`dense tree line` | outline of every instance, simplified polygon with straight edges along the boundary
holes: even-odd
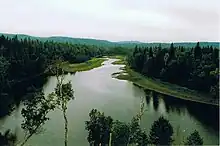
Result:
[[[14,102],[19,102],[24,93],[28,92],[34,88],[38,88],[42,86],[45,81],[46,77],[46,73],[48,72],[48,67],[56,60],[61,59],[64,61],[68,61],[72,63],[78,63],[86,61],[93,57],[98,57],[107,54],[107,49],[102,48],[94,46],[64,43],[60,43],[49,41],[42,42],[38,40],[24,39],[18,39],[16,35],[14,38],[8,38],[2,35],[0,38],[0,92],[0,117],[8,113],[9,105]]]
[[[131,122],[127,123],[118,120],[114,120],[111,116],[106,116],[102,113],[96,109],[92,109],[88,116],[90,117],[89,121],[86,121],[86,130],[88,130],[88,135],[87,140],[91,146],[107,146],[105,145],[112,146],[120,146],[135,145],[139,146],[156,145],[172,145],[176,137],[173,135],[174,131],[172,126],[168,120],[161,115],[158,120],[154,121],[150,129],[149,130],[148,135],[146,129],[141,129],[138,117],[135,117],[132,118]],[[47,110],[51,110],[51,107],[46,107],[42,112],[42,104],[40,109],[35,108],[38,106],[33,105],[33,103],[41,103],[33,98],[35,101],[33,102],[31,106],[27,106],[34,112],[34,115],[28,113],[28,111],[25,111],[26,114],[25,119],[25,123],[22,125],[27,132],[31,132],[28,137],[21,145],[24,145],[27,141],[33,134],[37,134],[37,131],[42,127],[37,127],[35,126],[43,124],[49,119],[43,111]],[[0,145],[13,146],[20,145],[17,140],[17,137],[8,130],[4,133],[0,133]],[[198,145],[203,145],[203,139],[200,135],[197,130],[193,131],[184,141],[180,142],[182,144],[191,146]],[[38,98],[38,100],[42,101],[42,98]],[[41,111],[40,113],[35,112],[33,111]],[[67,143],[64,144],[67,145]]]
[[[123,55],[123,56],[128,54],[131,49],[132,48],[126,47],[115,46],[115,47],[108,48],[108,52],[107,50],[109,56],[110,55]]]
[[[128,57],[128,63],[131,68],[140,73],[149,77],[158,78],[164,81],[190,88],[196,90],[208,93],[212,93],[213,97],[218,98],[219,86],[218,79],[219,81],[219,48],[213,48],[212,46],[208,47],[200,47],[199,42],[194,48],[190,48],[176,47],[171,42],[170,48],[160,48],[162,46],[145,48],[135,47]]]
[[[103,146],[108,145],[117,146],[138,145],[136,146],[158,145],[172,145],[175,139],[174,135],[174,131],[172,126],[168,120],[162,116],[157,120],[153,122],[152,126],[149,130],[149,135],[148,135],[146,130],[141,129],[139,121],[137,117],[132,118],[131,122],[127,123],[118,120],[114,121],[112,117],[108,116],[106,116],[102,113],[96,109],[93,109],[89,114],[90,120],[86,122],[86,129],[89,133],[87,139],[90,145],[95,146],[99,146],[99,145]],[[203,145],[203,139],[196,130],[193,132],[182,142],[181,143],[185,145]]]

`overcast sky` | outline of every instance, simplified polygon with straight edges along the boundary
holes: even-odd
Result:
[[[196,41],[220,41],[220,13],[218,9],[220,5],[220,0],[0,0],[0,32],[7,33],[19,33],[37,36],[55,36],[53,35],[87,38],[106,39],[112,41],[116,41],[135,40],[147,42]]]

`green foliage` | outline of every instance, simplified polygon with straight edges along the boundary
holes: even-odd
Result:
[[[42,127],[45,122],[50,119],[47,116],[47,115],[50,111],[55,109],[56,105],[55,104],[52,96],[48,96],[47,99],[42,92],[39,93],[34,93],[33,97],[28,100],[25,101],[24,104],[25,107],[22,109],[21,113],[24,119],[21,125],[21,126],[24,130],[26,134],[24,142],[20,145],[24,145],[29,138],[34,134],[37,134],[42,131]]]
[[[6,106],[8,107],[12,104],[18,104],[23,98],[26,93],[27,93],[30,86],[34,86],[36,88],[41,88],[47,76],[51,74],[49,68],[54,64],[55,60],[61,60],[65,62],[78,63],[87,61],[92,58],[96,57],[100,57],[103,55],[107,55],[107,49],[105,48],[90,45],[80,44],[72,44],[63,42],[43,41],[37,40],[38,38],[33,39],[33,40],[28,37],[21,37],[16,35],[11,37],[0,36],[0,87],[0,96],[4,95],[4,98],[0,98],[1,102],[3,99],[8,100],[4,102],[11,104]],[[0,116],[4,116],[8,112],[7,108],[1,108],[4,106],[0,106]]]
[[[148,141],[148,137],[146,133],[147,132],[141,131],[140,131],[137,136],[135,142],[136,140],[135,144],[139,146],[146,146],[150,144],[149,139]]]
[[[0,56],[0,76],[1,74],[0,79],[2,80],[6,77],[8,69],[9,69],[10,64],[8,60],[4,57],[2,56]]]
[[[116,146],[121,145],[119,146],[136,145],[140,146],[155,145],[171,145],[173,141],[172,134],[173,136],[173,128],[171,124],[170,124],[168,120],[161,116],[158,120],[154,121],[150,130],[149,137],[146,133],[146,132],[141,129],[139,123],[139,118],[135,117],[128,123],[122,122],[118,120],[114,121],[111,117],[107,117],[96,109],[92,109],[90,113],[89,114],[90,120],[85,122],[86,124],[86,129],[89,133],[87,139],[91,146],[92,145],[97,146],[101,144],[102,146],[107,145],[111,142],[111,145]],[[187,136],[187,141],[183,143],[186,145],[202,145],[203,141],[198,132],[194,131],[188,138]]]
[[[130,49],[126,47],[112,47],[108,49],[108,54],[111,55],[127,55],[129,53]]]
[[[129,125],[123,122],[116,120],[113,125],[112,132],[112,145],[127,145],[129,143],[130,131]]]
[[[149,136],[150,143],[157,145],[171,145],[172,141],[173,141],[172,137],[173,133],[173,128],[171,124],[170,124],[168,120],[167,121],[164,117],[160,117],[156,122],[155,120],[151,128]]]
[[[85,122],[86,124],[86,128],[84,129],[88,130],[89,133],[87,139],[90,144],[95,145],[95,146],[100,144],[104,145],[109,143],[109,136],[111,131],[113,119],[112,118],[108,116],[107,118],[104,114],[104,113],[99,112],[97,109],[92,109],[90,113],[89,114],[90,120]]]
[[[92,59],[82,63],[77,63],[71,64],[67,62],[65,62],[61,63],[61,67],[64,71],[69,72],[76,73],[74,72],[80,71],[84,71],[88,70],[101,66],[102,64],[106,59],[102,58],[94,58]]]
[[[114,59],[118,59],[111,64],[118,65],[122,65],[126,64],[126,57],[125,56],[121,56],[117,55],[118,56],[111,56],[108,58]]]
[[[40,126],[44,124],[49,118],[47,117],[47,113],[55,108],[55,106],[53,102],[52,102],[53,100],[49,97],[50,98],[46,99],[43,93],[41,92],[39,93],[34,93],[34,97],[29,100],[24,102],[25,109],[24,107],[21,112],[21,113],[24,118],[24,120],[22,124],[22,127],[26,132],[29,135],[33,133],[36,133],[40,128]]]
[[[131,121],[131,123],[129,125],[130,132],[129,139],[129,144],[135,144],[139,146],[147,146],[145,145],[149,144],[148,136],[147,136],[146,132],[141,129],[140,126],[139,122],[139,118],[135,118],[135,116]]]
[[[203,145],[203,140],[199,134],[200,133],[196,130],[190,134],[187,138],[186,142],[183,144],[187,145],[194,146],[200,145]]]
[[[100,144],[104,145],[109,144],[110,137],[110,133],[112,133],[111,142],[112,145],[121,145],[136,144],[140,146],[144,146],[148,144],[148,138],[146,133],[142,130],[141,129],[137,118],[135,118],[130,122],[132,123],[126,123],[116,120],[115,122],[111,117],[107,117],[102,113],[100,112],[95,109],[94,109],[90,112],[89,117],[90,115],[90,120],[86,122],[86,130],[88,130],[89,134],[87,138],[89,143],[93,145],[98,145]]]
[[[202,48],[198,42],[194,48],[189,48],[177,47],[172,43],[169,48],[160,49],[162,48],[160,46],[152,48],[145,48],[135,47],[132,53],[128,55],[128,63],[131,68],[136,71],[148,77],[161,79],[163,81],[168,82],[189,88],[195,90],[207,93],[210,93],[216,98],[218,94],[219,90],[217,87],[219,78],[219,70],[218,66],[219,60],[218,48],[209,47],[209,46],[203,47]]]
[[[126,123],[116,120],[113,125],[112,132],[112,145],[123,145],[134,144],[140,146],[147,146],[145,145],[149,144],[148,137],[145,131],[141,130],[140,125],[138,123],[138,119],[133,118],[131,122],[131,123],[126,124]]]
[[[24,102],[25,108],[23,108],[21,113],[24,118],[24,120],[21,126],[25,130],[26,134],[26,137],[24,141],[21,145],[24,145],[30,137],[34,134],[38,134],[42,129],[43,124],[49,119],[47,116],[48,112],[57,108],[59,108],[63,112],[65,129],[65,138],[64,142],[65,146],[67,146],[68,123],[68,122],[66,114],[67,108],[67,104],[70,100],[74,98],[73,93],[72,84],[69,82],[65,84],[63,83],[64,77],[63,75],[59,76],[59,68],[57,67],[54,69],[57,79],[58,82],[54,92],[50,93],[46,99],[44,95],[42,92],[38,93],[34,93],[33,97],[30,98]]]
[[[62,109],[62,105],[63,106],[62,104],[65,104],[65,105],[72,99],[74,99],[74,95],[73,97],[74,92],[72,88],[72,85],[70,81],[69,82],[65,84],[61,83],[61,84],[58,83],[55,89],[55,94],[53,93],[50,95],[55,95],[55,97],[54,97],[57,102],[56,106],[57,106]]]
[[[201,48],[199,44],[199,41],[196,45],[196,46],[194,50],[194,57],[196,58],[200,58],[201,56]]]

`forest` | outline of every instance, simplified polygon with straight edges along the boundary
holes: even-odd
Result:
[[[155,47],[143,48],[136,46],[133,50],[133,52],[129,54],[128,61],[129,67],[138,72],[146,76],[147,77],[159,79],[163,81],[189,88],[190,89],[196,90],[200,92],[205,93],[211,94],[213,99],[218,99],[219,91],[219,48],[214,48],[211,46],[204,47],[200,47],[199,41],[194,48],[187,48],[176,46],[172,43],[169,48],[161,48],[161,46]]]
[[[91,45],[84,45],[64,43],[59,43],[51,41],[47,41],[43,42],[38,40],[33,40],[26,38],[20,40],[16,36],[12,38],[8,38],[3,35],[0,38],[0,94],[0,109],[0,117],[6,115],[10,111],[8,107],[12,108],[11,105],[20,103],[21,98],[25,93],[30,92],[34,88],[39,89],[45,81],[47,76],[50,74],[48,68],[55,63],[56,60],[68,61],[71,63],[77,63],[84,62],[94,57],[98,57],[109,54],[113,54],[119,50],[116,48],[112,48],[110,52],[109,49],[99,47]]]
[[[64,145],[68,146],[68,118],[66,113],[68,102],[74,98],[74,90],[70,82],[64,83],[64,71],[58,66],[54,66],[57,60],[62,61],[67,61],[71,63],[79,63],[87,61],[93,58],[111,55],[128,55],[127,60],[129,66],[134,70],[148,77],[161,79],[163,81],[172,83],[202,92],[212,94],[214,99],[218,98],[219,86],[219,70],[218,66],[219,60],[219,48],[207,47],[200,47],[199,43],[193,48],[176,47],[172,42],[170,48],[154,47],[142,47],[136,46],[132,52],[129,48],[117,47],[100,47],[92,45],[76,44],[65,43],[50,41],[43,42],[38,40],[24,39],[18,39],[17,36],[10,38],[1,35],[0,43],[0,117],[9,114],[17,104],[18,105],[22,100],[25,106],[21,113],[24,118],[23,122],[21,126],[27,134],[24,140],[19,145],[24,145],[31,137],[39,132],[45,122],[49,120],[47,114],[51,111],[58,109],[62,111],[64,122]],[[94,109],[89,113],[89,120],[85,121],[85,128],[88,132],[88,143],[95,146],[102,145],[126,145],[133,144],[142,146],[151,145],[172,145],[175,138],[173,135],[174,131],[172,126],[168,120],[162,116],[152,124],[151,129],[147,129],[149,134],[140,128],[140,121],[145,110],[144,102],[142,101],[140,107],[140,113],[133,117],[129,123],[122,122],[104,114],[104,113]],[[47,96],[42,93],[41,89],[47,78],[51,74],[55,76],[58,82],[54,91]],[[0,133],[0,145],[17,145],[16,136],[8,130],[4,133]],[[203,145],[203,139],[196,130],[188,136],[184,142],[187,145]]]
[[[22,100],[21,98],[25,93],[30,92],[33,88],[37,89],[41,87],[46,80],[46,77],[51,74],[49,70],[50,66],[56,63],[57,60],[67,61],[71,63],[79,63],[87,61],[95,57],[100,57],[106,55],[115,55],[113,54],[125,55],[129,51],[121,47],[113,47],[109,48],[105,47],[100,47],[92,45],[76,44],[55,42],[53,41],[41,41],[37,39],[34,40],[29,38],[18,39],[17,34],[13,37],[7,37],[3,35],[0,38],[0,95],[0,100],[5,102],[0,102],[0,117],[6,115],[11,110],[13,104],[18,104]]]

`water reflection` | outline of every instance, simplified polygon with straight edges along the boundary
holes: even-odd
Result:
[[[203,124],[207,126],[212,127],[212,129],[216,131],[216,134],[220,134],[218,133],[219,129],[219,108],[214,106],[210,105],[195,103],[194,104],[188,103],[187,106],[188,112],[192,115],[198,120],[202,122]]]
[[[146,101],[147,105],[149,105],[151,96],[151,91],[146,89],[144,90],[146,97]]]
[[[146,95],[146,102],[148,106],[150,102],[150,95]]]
[[[155,111],[158,111],[158,107],[161,105],[164,105],[164,107],[167,113],[169,114],[176,113],[180,116],[185,115],[187,111],[189,115],[194,118],[198,121],[200,122],[208,128],[214,129],[212,130],[215,131],[217,135],[219,135],[218,130],[219,132],[219,107],[214,106],[205,104],[198,103],[190,101],[180,99],[170,96],[161,94],[153,91],[147,90],[145,90],[146,98],[146,102],[148,106],[150,103],[150,99],[152,98],[153,103],[153,107]]]
[[[168,110],[167,111],[168,113],[170,108],[174,110],[171,111],[177,111],[179,114],[184,112],[185,111],[184,108],[187,109],[187,110],[190,114],[191,115],[199,121],[203,123],[205,125],[209,127],[211,127],[215,130],[219,130],[219,124],[218,126],[219,116],[219,108],[215,106],[204,104],[193,102],[185,100],[183,100],[169,96],[164,96],[164,100],[165,106]]]
[[[184,109],[185,107],[184,100],[183,100],[176,98],[175,98],[171,96],[165,95],[161,95],[163,98],[162,99],[165,105],[166,110],[169,114],[171,109],[171,112],[175,112],[179,114],[177,115],[185,114],[185,110]]]
[[[70,75],[75,75],[77,73],[75,72],[70,72]]]
[[[153,103],[154,110],[157,111],[158,110],[159,102],[158,93],[153,91],[152,90]]]

